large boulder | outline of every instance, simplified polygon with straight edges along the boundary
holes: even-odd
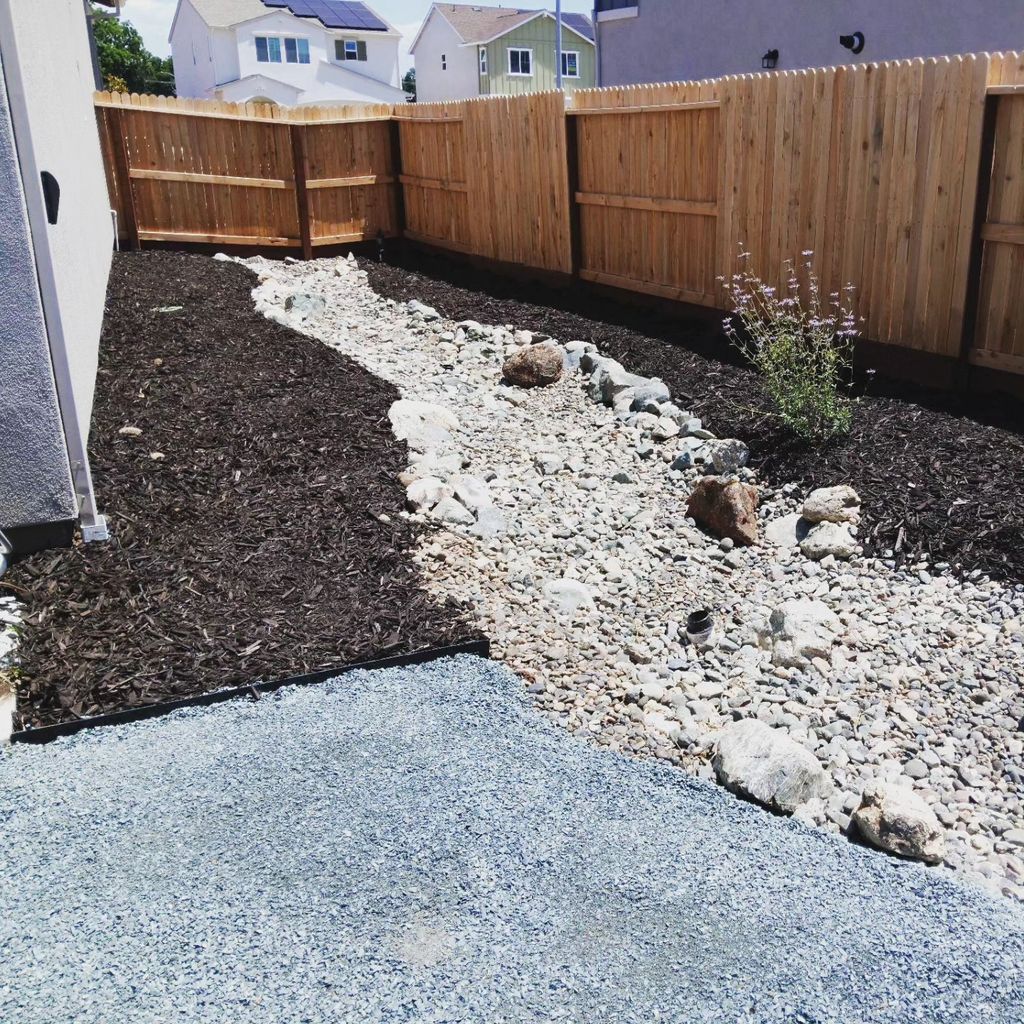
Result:
[[[424,451],[444,445],[451,441],[451,431],[459,428],[459,420],[451,411],[435,404],[405,399],[401,399],[393,403],[388,412],[394,434],[398,439],[407,441],[410,448],[419,451]]]
[[[446,497],[450,497],[453,490],[436,477],[424,476],[413,480],[409,485],[406,492],[407,502],[414,510],[427,511],[433,508]]]
[[[945,849],[944,834],[935,813],[919,795],[907,787],[877,782],[873,782],[864,790],[860,805],[852,817],[852,822],[864,839],[879,848],[904,857],[935,863],[942,861]]]
[[[834,643],[842,627],[840,620],[823,602],[812,600],[790,600],[774,609],[761,632],[761,645],[771,650],[773,660],[776,665],[799,668],[806,668],[814,658],[828,658]]]
[[[861,501],[856,491],[848,485],[841,485],[816,489],[810,493],[804,503],[802,512],[803,518],[812,523],[826,522],[837,523],[854,523],[858,521]]]
[[[812,526],[800,543],[800,549],[804,556],[813,560],[820,560],[830,555],[841,560],[851,559],[857,550],[857,543],[846,524],[823,521]]]
[[[565,362],[562,350],[554,345],[540,344],[514,352],[503,364],[503,375],[508,382],[517,386],[527,388],[548,386],[558,381],[563,374]]]
[[[745,466],[749,458],[749,450],[745,444],[737,439],[724,439],[711,442],[709,447],[711,459],[715,472],[721,475],[731,475],[737,473],[739,469]]]
[[[699,480],[689,498],[687,512],[695,521],[720,537],[727,537],[741,545],[752,545],[758,542],[758,523],[757,518],[758,490],[752,485],[722,477],[707,476]]]
[[[745,719],[727,726],[717,742],[712,764],[719,781],[728,789],[777,811],[791,813],[807,801],[818,798],[826,799],[832,791],[832,782],[814,755],[794,741],[783,731],[774,729],[755,719]]]
[[[472,510],[478,510],[492,505],[492,500],[487,484],[478,478],[469,475],[461,474],[452,478],[451,483],[455,497],[466,507]]]
[[[594,606],[593,591],[589,586],[581,581],[566,577],[566,578],[548,580],[543,586],[543,592],[546,599],[560,611],[569,614],[574,614],[581,610],[591,610]]]

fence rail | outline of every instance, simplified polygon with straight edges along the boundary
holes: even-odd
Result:
[[[741,247],[760,275],[781,286],[785,262],[807,252],[823,288],[831,293],[850,283],[867,338],[1024,374],[1024,56],[1014,53],[971,55],[720,78],[708,81],[549,93],[424,105],[297,109],[97,94],[97,111],[112,196],[128,243],[162,240],[301,247],[307,257],[319,246],[394,235],[495,260],[578,276],[597,283],[712,306],[725,304],[721,280],[735,272]]]

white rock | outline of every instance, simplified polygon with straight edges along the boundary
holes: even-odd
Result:
[[[812,600],[793,600],[785,602],[772,612],[766,626],[761,632],[762,645],[771,649],[774,663],[780,666],[806,668],[815,657],[828,658],[835,640],[841,629],[841,624],[837,616],[823,602]]]
[[[792,513],[770,521],[765,527],[763,535],[767,542],[779,547],[790,548],[796,548],[807,533],[807,522],[801,518],[800,513]]]
[[[434,508],[441,500],[452,495],[452,489],[445,485],[443,481],[435,477],[422,477],[412,482],[407,488],[406,495],[408,503],[417,510],[429,510]]]
[[[588,610],[594,607],[593,591],[588,585],[579,580],[566,577],[561,579],[549,580],[544,583],[543,592],[548,601],[562,611],[571,614],[583,609]]]
[[[875,781],[865,788],[859,806],[852,816],[852,821],[865,839],[877,847],[905,857],[936,863],[942,860],[945,849],[945,840],[942,828],[933,810],[919,795],[907,787]]]
[[[835,487],[819,488],[809,494],[803,505],[803,517],[810,522],[855,523],[859,520],[860,499],[856,491],[848,485],[840,485]]]
[[[833,790],[832,782],[813,754],[797,743],[782,731],[774,729],[755,719],[745,719],[728,725],[717,742],[712,764],[718,779],[729,789],[778,811],[792,813],[801,805],[816,798],[827,799]]]
[[[472,510],[489,507],[493,504],[487,484],[478,478],[468,475],[461,474],[452,478],[450,482],[455,496],[463,505]]]
[[[470,511],[453,497],[444,497],[432,510],[432,515],[437,519],[445,523],[469,525],[475,523],[475,517]]]
[[[825,521],[814,524],[800,543],[800,551],[808,558],[819,561],[831,555],[837,559],[846,560],[852,557],[857,551],[857,543],[846,524]]]
[[[400,440],[405,440],[411,448],[421,451],[447,444],[451,441],[451,431],[459,428],[459,420],[451,411],[441,406],[426,402],[404,399],[394,401],[389,410],[389,416],[395,436]]]

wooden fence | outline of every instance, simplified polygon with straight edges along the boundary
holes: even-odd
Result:
[[[167,239],[303,246],[402,234],[419,242],[623,288],[711,306],[725,305],[721,279],[734,273],[741,248],[758,274],[781,286],[786,261],[809,257],[827,293],[851,284],[864,335],[878,341],[1024,374],[1024,57],[1020,54],[979,55],[721,78],[704,82],[612,88],[426,105],[288,112],[276,108],[210,109],[202,104],[101,95],[97,102],[114,200],[130,240]]]

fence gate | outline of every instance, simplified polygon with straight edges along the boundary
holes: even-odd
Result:
[[[719,103],[710,100],[667,104],[569,109],[576,126],[578,182],[574,198],[579,207],[579,276],[585,280],[698,304],[715,305],[716,250],[719,212]]]
[[[1017,92],[998,96],[988,206],[981,234],[983,248],[975,335],[969,358],[974,364],[999,370],[1024,374],[1024,94]]]

